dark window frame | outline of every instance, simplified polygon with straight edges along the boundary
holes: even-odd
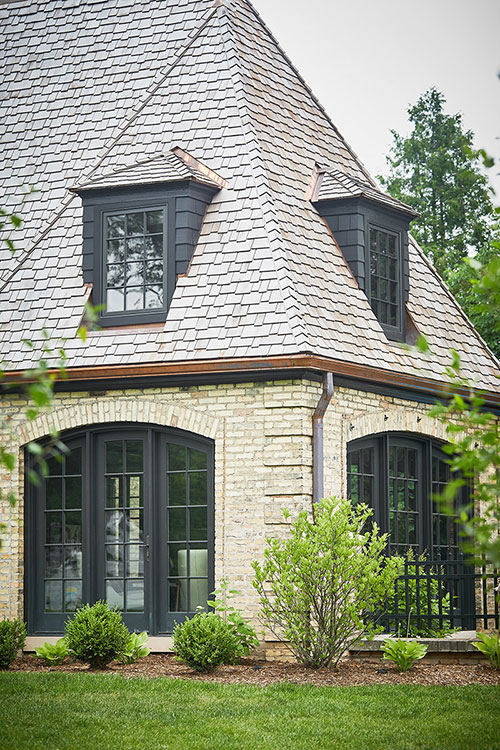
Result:
[[[404,341],[405,337],[405,329],[404,325],[405,311],[403,296],[403,273],[402,240],[401,232],[393,228],[378,222],[367,219],[367,224],[365,232],[365,257],[366,279],[366,292],[369,304],[376,316],[388,339],[396,341]],[[396,256],[397,268],[395,281],[397,282],[397,297],[396,301],[397,309],[397,324],[394,326],[388,323],[383,322],[373,309],[374,296],[372,290],[374,276],[380,281],[383,277],[373,274],[371,270],[371,230],[394,237],[396,241]],[[383,302],[379,297],[375,297],[377,301]]]
[[[124,618],[129,628],[147,629],[150,635],[169,635],[176,624],[195,613],[169,611],[168,589],[164,582],[169,578],[165,518],[160,511],[163,502],[166,506],[166,484],[163,477],[162,449],[171,444],[202,450],[207,456],[207,512],[208,592],[214,590],[215,540],[215,498],[214,494],[215,464],[213,440],[175,428],[139,423],[114,423],[81,428],[64,433],[63,438],[68,445],[81,447],[83,452],[82,498],[82,598],[84,602],[92,602],[105,597],[105,546],[104,529],[99,523],[104,513],[103,501],[99,500],[96,485],[104,454],[98,450],[101,441],[112,436],[115,440],[145,439],[145,470],[148,474],[146,492],[149,504],[144,530],[150,552],[148,579],[146,583],[146,599],[149,603],[148,611],[144,613],[147,623],[129,613]],[[71,612],[46,613],[43,605],[44,597],[45,536],[43,518],[46,511],[43,502],[44,482],[38,488],[26,479],[26,504],[25,508],[26,530],[24,543],[25,557],[25,617],[30,635],[63,634],[64,622]],[[25,452],[26,473],[33,465],[33,457]]]

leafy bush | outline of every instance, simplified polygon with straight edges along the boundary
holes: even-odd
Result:
[[[45,660],[45,663],[50,666],[63,664],[62,663],[67,655],[68,656],[69,652],[65,638],[61,638],[54,645],[46,642],[41,646],[36,648],[35,652],[37,656]]]
[[[68,620],[65,625],[67,646],[77,659],[87,662],[93,667],[104,667],[126,649],[130,635],[122,620],[121,613],[115,609],[110,608],[106,602],[99,601],[92,606],[86,605],[76,611],[73,619]]]
[[[407,671],[413,667],[416,661],[423,658],[427,652],[427,646],[419,643],[416,641],[412,641],[401,639],[387,639],[382,646],[382,650],[384,653],[383,659],[391,660],[395,663],[399,671]]]
[[[492,667],[500,669],[500,637],[498,633],[495,633],[490,636],[483,633],[477,633],[478,641],[472,643],[479,651],[487,656]]]
[[[23,648],[27,634],[25,624],[19,619],[10,620],[4,619],[0,624],[0,669],[7,669],[16,657],[19,650]]]
[[[388,597],[388,605],[390,613],[410,615],[405,624],[406,634],[415,637],[443,637],[457,631],[446,623],[446,615],[452,612],[450,592],[444,592],[441,582],[435,577],[439,571],[434,567],[429,568],[419,565],[415,569],[419,575],[418,594],[416,576],[397,581],[394,589]],[[412,550],[408,550],[407,559],[410,564],[408,568],[411,575],[411,565],[412,561],[425,562],[428,558],[425,552],[416,558]],[[399,632],[401,626],[395,621],[389,624]],[[427,619],[428,615],[435,615],[435,618]],[[420,619],[419,614],[426,617]]]
[[[127,644],[122,652],[118,656],[118,660],[126,664],[131,664],[146,656],[150,653],[150,649],[146,645],[148,638],[148,633],[144,631],[139,634],[135,633],[131,633]]]
[[[238,640],[237,657],[249,656],[251,650],[255,648],[259,645],[259,641],[255,629],[250,625],[249,621],[242,616],[241,611],[236,609],[228,602],[235,597],[239,596],[239,592],[235,590],[229,590],[229,585],[226,579],[222,579],[220,587],[210,594],[216,598],[207,602],[223,620],[231,625]]]
[[[387,558],[384,553],[388,535],[379,535],[377,525],[372,523],[370,530],[365,531],[371,512],[365,505],[352,506],[348,500],[331,498],[322,500],[317,507],[316,520],[312,521],[303,511],[291,528],[291,537],[285,540],[268,539],[264,564],[252,563],[255,572],[254,585],[260,597],[262,620],[280,641],[284,642],[302,664],[316,667],[336,665],[346,648],[362,638],[374,634],[373,614],[382,604],[393,586],[402,564],[399,558]]]
[[[231,624],[225,621],[217,615],[212,613],[201,613],[175,626],[173,632],[173,641],[176,658],[197,671],[211,671],[221,664],[233,664],[240,650],[240,643]]]

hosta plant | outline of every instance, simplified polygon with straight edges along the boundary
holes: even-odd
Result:
[[[47,665],[52,666],[62,664],[66,656],[68,656],[69,652],[65,638],[61,638],[54,644],[46,642],[41,646],[36,648],[35,652],[37,656],[43,659]]]
[[[382,650],[384,654],[383,659],[393,661],[399,671],[407,671],[413,667],[415,663],[426,655],[427,651],[427,646],[416,641],[401,639],[395,639],[389,638],[383,643]]]
[[[118,660],[126,664],[131,664],[146,656],[150,653],[150,649],[146,645],[148,638],[148,633],[144,631],[138,634],[136,633],[131,633],[129,640],[124,649],[118,656]]]
[[[480,639],[472,644],[482,653],[487,656],[492,667],[500,669],[500,635],[496,633],[489,635],[482,633],[478,633],[476,638]]]

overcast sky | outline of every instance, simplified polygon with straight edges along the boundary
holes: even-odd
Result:
[[[464,125],[476,133],[476,145],[487,149],[497,160],[494,183],[497,191],[496,202],[500,203],[500,78],[500,0],[253,0],[254,5],[279,42],[328,112],[342,134],[373,175],[386,172],[385,157],[392,142],[391,128],[405,135],[409,132],[407,107],[433,85],[446,96],[448,113],[462,112]]]

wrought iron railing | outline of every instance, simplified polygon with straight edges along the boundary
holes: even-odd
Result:
[[[477,568],[460,559],[432,560],[426,559],[408,560],[404,562],[404,571],[396,581],[393,595],[388,598],[386,610],[382,613],[378,621],[386,632],[398,632],[404,635],[408,629],[410,635],[425,637],[444,635],[455,630],[474,630],[478,628],[489,629],[499,627],[499,590],[500,574],[483,568]]]

